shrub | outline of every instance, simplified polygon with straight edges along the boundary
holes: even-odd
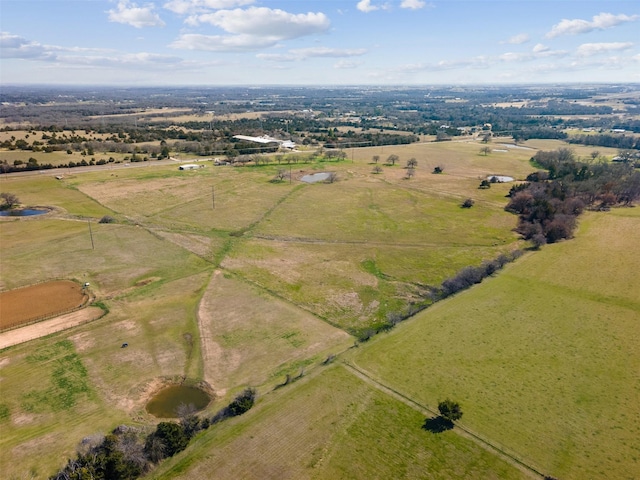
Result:
[[[475,203],[473,199],[469,198],[462,203],[462,208],[471,208],[474,204]]]
[[[188,444],[189,440],[180,425],[169,422],[162,422],[158,424],[155,432],[148,437],[145,444],[145,451],[149,457],[159,457],[157,450],[161,450],[165,457],[170,457],[185,449]]]
[[[115,223],[116,219],[108,215],[104,215],[99,221],[99,223],[104,224],[104,223],[108,224],[111,223]]]

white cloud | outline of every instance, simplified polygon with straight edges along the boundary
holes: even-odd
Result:
[[[326,31],[330,25],[328,17],[323,13],[292,14],[279,9],[272,9],[264,7],[251,7],[246,9],[222,10],[212,13],[192,17],[188,20],[194,24],[207,23],[220,28],[229,33],[265,37],[276,37],[282,39],[291,39]]]
[[[179,57],[142,52],[111,56],[60,56],[56,60],[67,65],[77,65],[99,67],[125,67],[129,69],[133,68],[145,70],[159,68],[161,69],[168,66],[173,66],[183,64],[183,60]]]
[[[504,62],[520,62],[529,60],[532,58],[532,54],[523,52],[508,52],[499,56],[499,59]]]
[[[600,13],[592,18],[592,21],[580,19],[564,19],[552,27],[551,31],[546,34],[546,38],[553,38],[562,35],[573,35],[591,32],[594,30],[602,30],[616,26],[623,23],[635,21],[639,19],[640,15],[633,15],[629,16],[624,14],[616,15],[609,13]]]
[[[226,52],[235,52],[250,51],[258,49],[270,47],[278,43],[279,37],[261,37],[249,35],[240,35],[228,36],[214,35],[192,34],[184,34],[168,46],[175,49],[196,50]]]
[[[305,58],[314,57],[350,57],[363,55],[368,51],[365,49],[339,49],[324,47],[312,47],[310,48],[290,50],[292,54],[301,56]]]
[[[362,12],[367,13],[380,9],[380,7],[372,5],[370,0],[360,0],[357,4],[357,9]]]
[[[249,51],[273,46],[284,40],[292,39],[324,32],[329,28],[330,24],[328,17],[322,13],[291,14],[282,10],[259,7],[251,7],[247,9],[221,10],[216,12],[190,16],[186,22],[195,25],[206,23],[222,29],[230,35],[183,34],[169,46],[179,49],[219,51]]]
[[[281,62],[298,61],[304,60],[310,58],[316,58],[320,57],[329,58],[341,58],[359,56],[364,55],[368,51],[365,49],[339,49],[324,47],[309,47],[311,48],[298,49],[294,49],[285,54],[258,54],[257,58],[268,61],[277,61]]]
[[[227,9],[249,5],[255,3],[255,0],[170,0],[163,5],[164,8],[178,14],[182,14],[204,12],[211,10]]]
[[[114,50],[96,48],[78,47],[65,47],[53,45],[45,45],[35,41],[28,40],[23,37],[5,32],[0,32],[0,58],[13,58],[29,60],[51,61],[55,61],[59,59],[58,53],[63,52],[79,54],[112,52]]]
[[[586,43],[579,46],[576,53],[580,57],[587,57],[616,51],[620,51],[629,49],[633,47],[633,43],[629,42],[613,42],[609,43]]]
[[[117,5],[117,9],[108,11],[109,17],[109,21],[119,23],[127,24],[137,28],[164,26],[165,24],[160,18],[158,14],[154,12],[155,5],[150,4],[140,7],[138,5],[127,0],[120,0]]]
[[[541,53],[549,51],[549,47],[544,45],[540,43],[537,43],[533,48],[533,52],[536,53]]]
[[[426,2],[422,0],[402,0],[401,4],[401,8],[408,9],[416,10],[424,8],[426,6]]]
[[[516,45],[525,43],[529,41],[530,39],[529,35],[524,33],[522,33],[511,37],[507,40],[505,42],[501,42],[501,43],[514,44]]]
[[[22,37],[5,32],[1,32],[0,35],[0,58],[7,58],[39,59],[44,60],[49,58],[53,55],[48,48],[43,45],[36,42],[30,41]]]
[[[358,62],[345,60],[341,60],[337,62],[333,65],[334,70],[335,69],[353,69],[358,67],[362,65],[362,62]]]
[[[143,52],[133,53],[119,53],[112,50],[78,47],[65,47],[54,45],[44,45],[3,31],[0,35],[0,57],[6,59],[10,58],[37,61],[68,66],[121,67],[140,69],[161,69],[171,66],[186,64],[182,58],[174,56]]]

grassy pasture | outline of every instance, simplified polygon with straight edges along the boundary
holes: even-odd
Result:
[[[19,176],[9,176],[3,175],[0,179],[0,188],[2,192],[8,192],[16,194],[22,203],[29,206],[55,206],[64,209],[69,215],[99,218],[104,215],[114,214],[113,212],[79,191],[71,184],[66,181],[60,181],[49,175]]]
[[[274,185],[269,182],[275,172],[275,167],[251,168],[213,167],[208,163],[207,168],[196,171],[179,172],[176,166],[141,169],[119,170],[117,176],[109,177],[99,174],[87,177],[79,187],[85,193],[107,206],[136,221],[161,227],[170,230],[209,233],[213,230],[234,231],[246,228],[259,219],[294,187],[287,184]],[[99,180],[91,181],[92,177]]]
[[[272,385],[283,382],[286,375],[296,376],[307,366],[324,360],[329,353],[335,353],[349,347],[353,341],[345,332],[330,326],[306,312],[232,278],[226,278],[221,271],[217,271],[203,296],[199,310],[201,334],[207,338],[207,351],[205,355],[205,378],[217,391],[222,392],[244,385],[261,385],[266,382]]]
[[[0,178],[2,189],[16,194],[27,204],[61,206],[72,216],[99,218],[107,213],[121,220],[121,224],[91,224],[96,248],[92,251],[87,223],[64,215],[0,222],[2,253],[0,288],[7,289],[48,278],[74,278],[90,282],[110,313],[96,322],[0,352],[2,464],[12,459],[7,477],[46,476],[62,464],[84,436],[106,432],[120,423],[154,424],[143,407],[152,390],[173,379],[208,380],[220,396],[209,409],[211,414],[247,383],[258,386],[263,395],[255,411],[203,434],[187,452],[159,468],[157,478],[237,475],[260,478],[421,478],[427,472],[438,478],[519,478],[520,473],[452,432],[436,436],[419,428],[425,418],[375,390],[338,366],[324,370],[318,362],[353,343],[347,335],[317,319],[304,308],[343,327],[364,326],[414,298],[417,283],[437,283],[463,266],[479,263],[519,244],[511,230],[517,219],[503,211],[508,183],[478,191],[479,179],[493,173],[522,178],[532,169],[528,162],[533,149],[480,155],[481,143],[444,143],[347,150],[352,161],[294,165],[296,174],[314,170],[338,171],[337,184],[270,183],[279,166],[209,168],[179,173],[176,165],[74,174],[60,181],[42,176]],[[414,320],[358,349],[357,362],[400,390],[431,406],[447,394],[463,402],[465,424],[562,478],[628,473],[629,458],[638,459],[632,440],[640,431],[630,419],[638,410],[620,409],[610,415],[611,405],[638,405],[637,381],[629,372],[638,370],[637,345],[637,259],[630,257],[638,213],[628,209],[584,217],[578,239],[544,248],[483,285],[436,306]],[[58,411],[43,403],[45,392],[64,399],[63,391],[46,390],[65,380],[55,363],[68,358],[73,366],[73,403]],[[298,382],[264,395],[289,374],[295,376],[306,366],[311,372]],[[574,274],[576,253],[582,265],[597,265],[599,276]],[[29,361],[32,352],[56,347],[55,360]],[[410,157],[418,158],[417,176],[406,181],[403,166]],[[383,173],[372,174],[371,155],[380,154]],[[402,158],[395,167],[382,165],[391,152]],[[477,201],[471,210],[458,207],[467,196]],[[445,166],[444,175],[430,174],[435,165]],[[212,263],[221,262],[222,273],[214,276]],[[215,210],[211,204],[211,186],[215,189]]]
[[[3,247],[2,270],[0,274],[0,280],[7,289],[40,281],[44,279],[71,278],[91,282],[93,288],[100,297],[117,295],[148,278],[158,278],[164,281],[173,278],[179,278],[188,272],[199,271],[208,268],[208,264],[196,256],[138,227],[113,224],[92,224],[92,230],[96,250],[92,250],[87,223],[83,222],[52,219],[43,219],[36,221],[3,223],[0,230]]]
[[[99,395],[82,360],[71,341],[67,340],[64,335],[55,335],[12,348],[9,354],[5,350],[0,357],[0,375],[2,379],[2,399],[0,403],[0,431],[0,463],[5,479],[38,478],[47,478],[74,452],[79,440],[87,436],[103,432],[126,420],[126,416],[114,408]]]
[[[549,473],[560,478],[634,478],[640,469],[640,453],[636,440],[640,434],[640,389],[637,374],[640,369],[638,323],[640,312],[637,260],[634,256],[638,216],[633,208],[602,214],[587,214],[576,239],[548,247],[508,268],[497,277],[427,310],[411,321],[357,351],[356,362],[387,384],[428,405],[434,406],[445,396],[461,401],[465,413],[464,424]],[[594,268],[584,268],[586,259],[598,259]]]
[[[199,437],[186,451],[162,465],[149,477],[156,479],[205,478],[281,479],[285,478],[306,479],[472,478],[499,479],[525,478],[519,471],[483,450],[473,443],[451,432],[434,434],[421,429],[425,417],[401,403],[379,392],[338,366],[332,366],[315,375],[262,397],[256,407],[242,417],[215,426]]]

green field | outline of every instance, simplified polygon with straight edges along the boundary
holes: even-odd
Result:
[[[638,321],[640,317],[640,288],[637,257],[634,253],[640,216],[636,209],[620,209],[608,214],[586,214],[576,239],[544,248],[542,252],[529,255],[494,278],[471,290],[436,305],[390,334],[376,339],[366,348],[359,349],[353,360],[384,383],[427,405],[433,405],[446,396],[458,399],[465,407],[465,425],[549,473],[560,478],[634,478],[640,470],[640,452],[636,440],[640,432],[640,387],[637,374],[640,369]]]
[[[143,408],[153,391],[171,382],[206,382],[217,397],[204,414],[214,414],[245,386],[257,387],[260,400],[252,412],[202,433],[186,451],[156,469],[153,478],[518,478],[536,475],[458,430],[435,434],[422,429],[427,411],[399,400],[353,374],[342,362],[354,362],[379,381],[432,410],[445,395],[463,403],[463,425],[487,441],[541,472],[563,478],[634,478],[640,459],[634,440],[640,433],[638,332],[640,260],[634,254],[640,214],[633,208],[582,216],[577,238],[530,253],[478,287],[437,304],[385,334],[355,348],[352,333],[371,326],[423,299],[425,291],[463,268],[525,246],[513,231],[518,219],[504,211],[509,183],[478,190],[480,180],[495,173],[522,179],[534,168],[528,163],[534,149],[511,149],[482,156],[478,142],[446,142],[347,150],[347,161],[292,164],[293,182],[271,182],[280,166],[213,167],[181,172],[176,165],[149,165],[70,174],[57,181],[51,173],[0,177],[0,190],[16,194],[24,205],[55,207],[48,216],[0,221],[0,289],[5,290],[59,277],[88,283],[108,314],[97,321],[0,351],[0,459],[6,478],[46,478],[63,465],[83,438],[107,432],[123,423],[150,429],[157,421]],[[331,184],[303,184],[297,178],[312,171],[335,171],[339,180]],[[415,177],[406,180],[405,161],[413,157],[419,161]],[[373,173],[372,155],[380,155],[381,173]],[[383,164],[392,152],[401,158],[394,167]],[[459,207],[466,197],[476,202],[470,210]],[[339,356],[330,367],[321,364],[331,355]],[[275,387],[301,374],[302,378],[282,388]],[[97,223],[105,215],[113,216],[115,223]],[[436,165],[444,168],[444,174],[431,174]]]
[[[424,416],[400,402],[380,392],[353,376],[340,366],[329,366],[319,374],[265,396],[258,406],[241,418],[216,427],[199,437],[185,454],[162,465],[151,477],[156,479],[183,478],[304,479],[350,479],[357,478],[378,479],[401,478],[413,479],[426,478],[449,479],[460,478],[513,479],[528,478],[517,469],[479,447],[471,441],[451,432],[436,434],[423,430]]]

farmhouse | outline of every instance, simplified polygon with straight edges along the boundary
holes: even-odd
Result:
[[[204,165],[190,164],[179,165],[179,170],[193,170],[201,168],[204,168]]]

